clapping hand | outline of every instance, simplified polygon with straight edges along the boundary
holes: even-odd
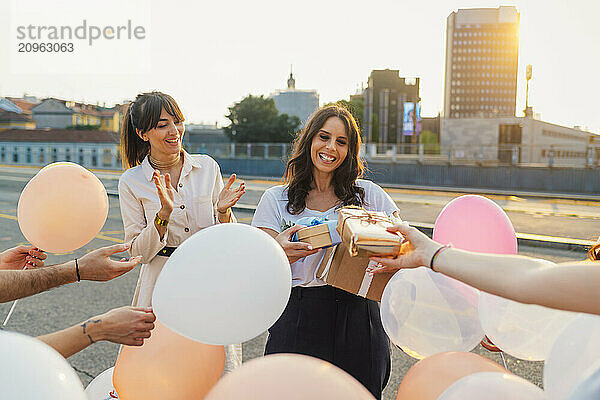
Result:
[[[162,208],[159,212],[159,216],[163,219],[168,219],[173,210],[175,206],[175,189],[172,187],[170,174],[168,173],[161,177],[159,170],[155,170],[153,174],[152,179],[156,187]]]
[[[243,181],[236,189],[232,188],[233,184],[236,179],[236,175],[232,174],[222,190],[219,194],[217,204],[217,211],[222,214],[227,213],[227,210],[236,204],[239,199],[245,194],[245,184]]]

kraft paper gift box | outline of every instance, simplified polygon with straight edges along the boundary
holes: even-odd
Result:
[[[314,248],[323,248],[339,244],[341,240],[337,231],[337,220],[330,220],[307,217],[306,218],[302,218],[295,223],[299,225],[307,225],[307,227],[299,230],[292,236],[292,241],[301,241],[309,244]]]
[[[392,222],[392,219],[383,213],[379,212],[371,212],[359,207],[348,206],[338,210],[338,223],[337,230],[340,235],[342,240],[352,257],[368,257],[374,255],[385,257],[393,257],[397,256],[401,249],[401,245],[404,240],[403,236],[399,234],[388,232],[387,228],[393,226],[396,221]]]
[[[325,281],[327,284],[357,295],[380,302],[384,289],[394,273],[382,273],[373,275],[366,273],[366,268],[370,265],[377,265],[368,258],[358,257],[351,257],[349,252],[344,243],[342,243],[334,247],[327,249],[316,274],[317,277]]]

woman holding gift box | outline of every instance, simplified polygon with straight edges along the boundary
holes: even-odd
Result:
[[[245,192],[244,183],[235,188],[231,187],[236,178],[233,174],[224,186],[219,165],[207,155],[190,155],[182,149],[182,139],[185,131],[183,114],[173,98],[160,92],[139,94],[127,109],[121,132],[121,147],[123,162],[128,169],[123,173],[119,181],[119,198],[125,233],[125,241],[131,243],[131,256],[143,256],[143,263],[133,299],[133,306],[150,306],[157,277],[170,255],[178,245],[200,229],[219,223],[236,222],[231,209]],[[242,363],[241,344],[226,347],[226,363],[225,370],[229,371]]]
[[[287,164],[284,185],[272,187],[263,194],[253,218],[252,225],[260,228],[276,238],[288,256],[292,271],[292,294],[283,315],[269,330],[265,353],[299,353],[321,358],[340,367],[355,377],[379,399],[390,375],[390,353],[389,342],[381,324],[378,306],[376,302],[327,285],[316,277],[316,271],[323,257],[324,250],[313,249],[306,243],[291,241],[291,236],[303,226],[293,224],[301,218],[308,217],[337,219],[336,208],[349,205],[361,206],[370,211],[378,211],[397,216],[398,210],[394,202],[384,190],[370,181],[359,179],[365,169],[359,155],[361,140],[358,126],[352,115],[345,109],[333,105],[317,110],[307,122],[305,127],[295,140],[293,153]]]

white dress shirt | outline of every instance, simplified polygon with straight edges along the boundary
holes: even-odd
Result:
[[[206,227],[219,223],[217,215],[217,204],[218,196],[224,186],[219,166],[216,161],[206,155],[191,155],[184,151],[182,168],[179,182],[172,184],[177,186],[175,194],[175,207],[170,216],[166,232],[161,240],[154,223],[154,219],[161,206],[156,187],[152,179],[154,170],[146,156],[141,164],[124,172],[119,181],[119,199],[125,233],[125,242],[131,242],[130,252],[133,257],[141,255],[143,259],[140,274],[134,294],[132,306],[152,306],[152,293],[159,274],[168,258],[157,254],[165,246],[176,247],[196,232]],[[226,371],[230,371],[242,363],[241,344],[226,346]]]

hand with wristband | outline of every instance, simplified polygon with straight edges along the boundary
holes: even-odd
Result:
[[[370,273],[394,272],[402,268],[413,268],[424,266],[483,291],[492,294],[525,304],[535,304],[556,309],[600,315],[600,298],[597,291],[600,286],[600,270],[594,249],[587,260],[554,264],[547,261],[518,255],[479,253],[444,246],[430,239],[415,228],[402,224],[389,229],[404,235],[408,240],[406,248],[395,259],[371,258],[374,262],[379,263],[380,267],[369,269]]]
[[[99,281],[108,281],[126,273],[135,267],[141,260],[141,256],[134,257],[128,260],[124,258],[117,261],[110,258],[111,255],[129,250],[130,244],[116,244],[118,245],[109,246],[97,249],[74,261],[73,269],[78,281],[82,280]]]
[[[428,267],[435,271],[435,264],[436,260],[446,249],[451,247],[451,245],[442,245],[432,240],[424,234],[414,227],[410,227],[407,223],[403,223],[387,229],[391,232],[397,232],[403,235],[407,240],[402,246],[400,253],[395,259],[375,257],[371,257],[371,260],[378,263],[379,267],[369,267],[366,271],[374,274],[395,272],[402,268],[416,268],[422,266]]]

